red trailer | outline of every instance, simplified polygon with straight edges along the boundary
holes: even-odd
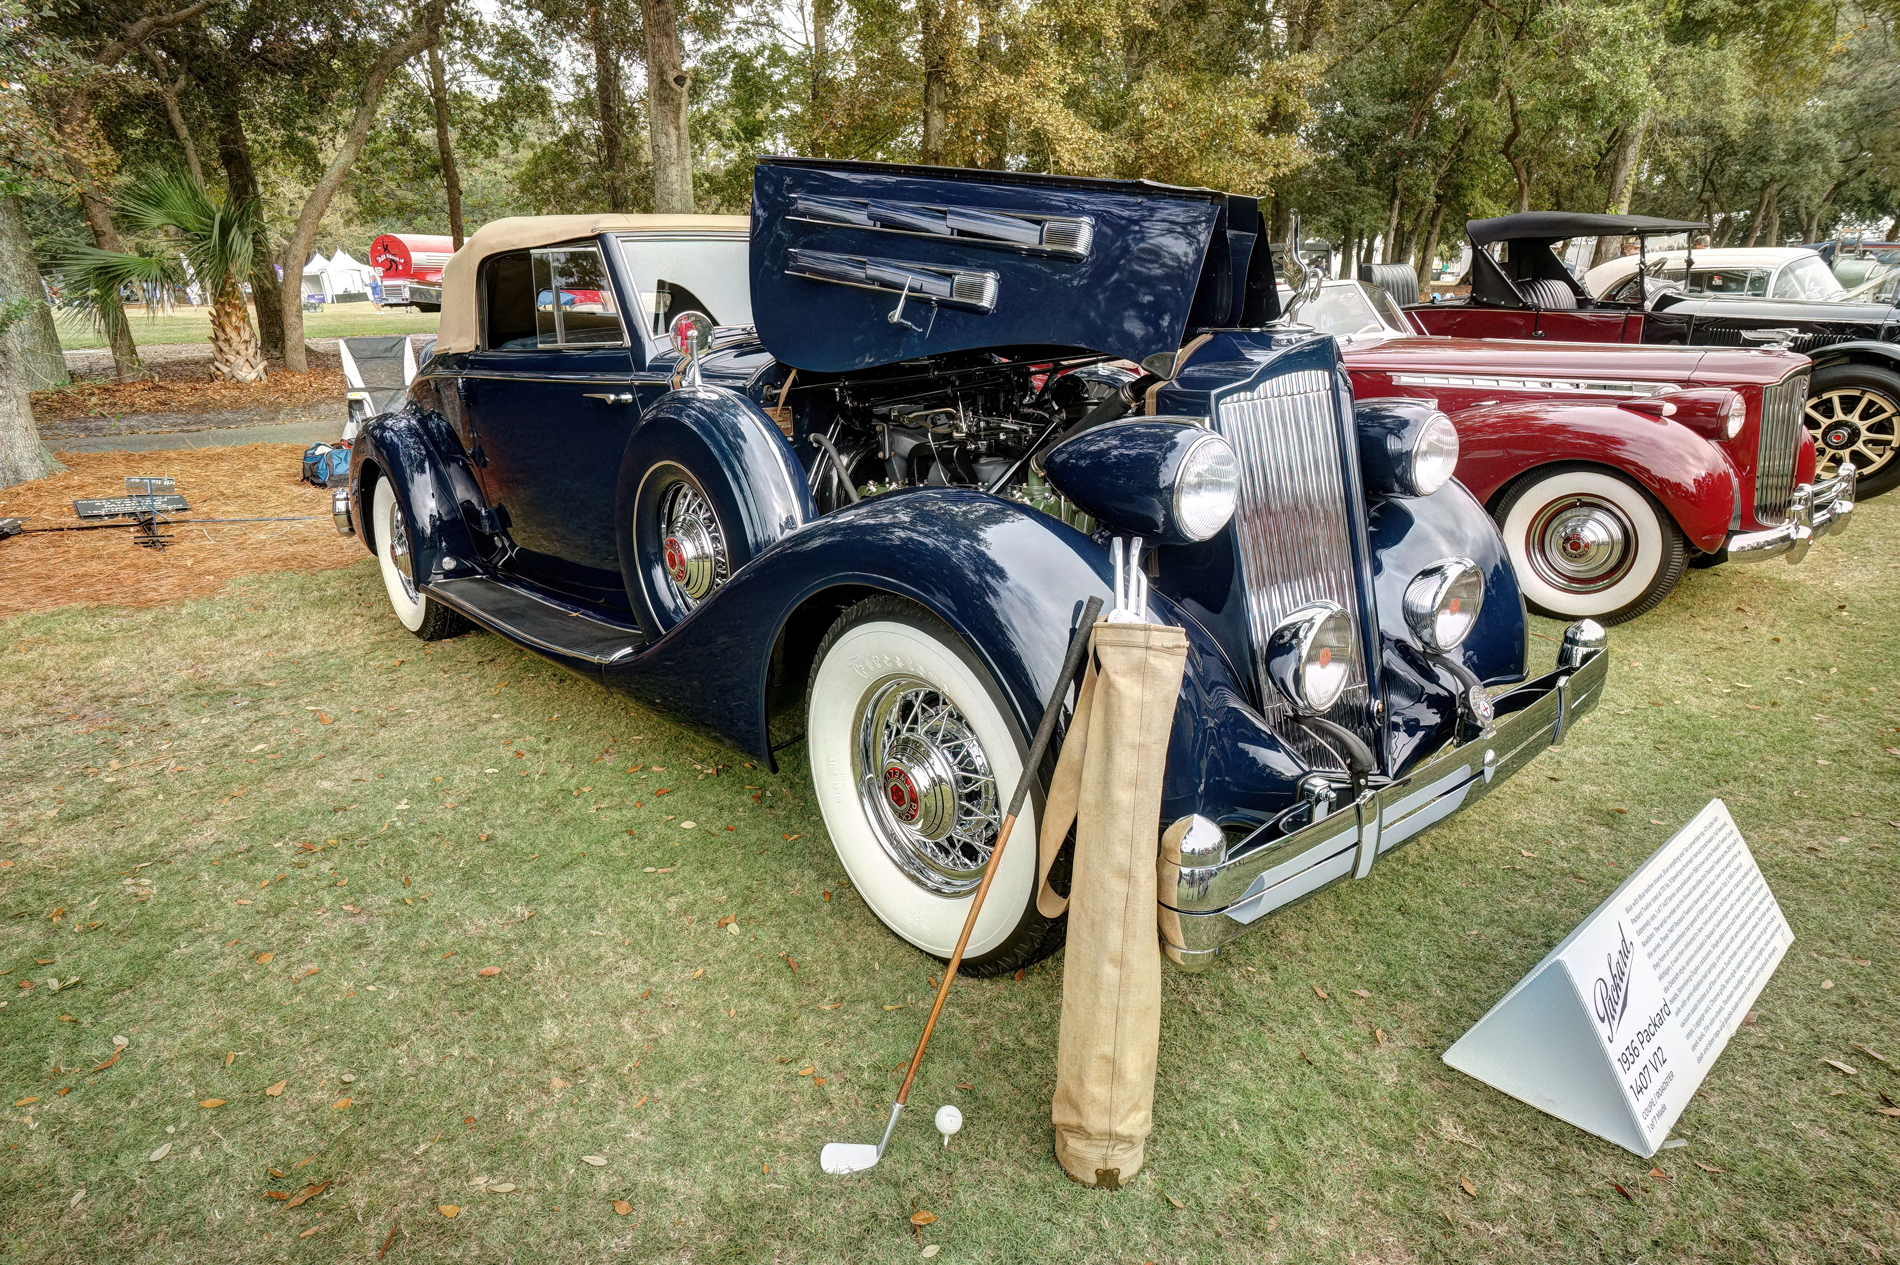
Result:
[[[370,263],[379,270],[385,304],[414,306],[419,311],[440,311],[442,271],[454,250],[453,239],[447,235],[385,234],[374,239],[369,252]]]

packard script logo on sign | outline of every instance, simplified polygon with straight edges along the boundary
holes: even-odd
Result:
[[[1629,996],[1628,986],[1630,961],[1633,949],[1619,921],[1618,928],[1620,943],[1614,959],[1606,958],[1605,974],[1597,978],[1595,986],[1595,1008],[1598,1021],[1604,1028],[1604,1040],[1614,1042],[1617,1029],[1627,1011]]]
[[[1562,953],[1562,960],[1577,985],[1590,980],[1588,1005],[1594,1018],[1596,1036],[1615,1067],[1629,1106],[1645,1134],[1674,1121],[1694,1087],[1674,1074],[1673,1065],[1688,1061],[1668,998],[1643,947],[1622,918],[1611,917],[1588,924]]]

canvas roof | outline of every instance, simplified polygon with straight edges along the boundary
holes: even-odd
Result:
[[[1477,247],[1506,240],[1551,241],[1575,237],[1676,232],[1707,228],[1706,224],[1694,221],[1680,221],[1647,216],[1576,213],[1541,210],[1467,222],[1467,233]]]
[[[491,256],[590,238],[606,233],[663,231],[671,229],[721,229],[749,233],[750,217],[731,215],[594,214],[503,218],[484,225],[449,260],[442,275],[443,293],[437,352],[465,352],[477,349],[481,333],[475,281],[482,261]]]

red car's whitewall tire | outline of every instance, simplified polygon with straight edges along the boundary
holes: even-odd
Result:
[[[1628,621],[1656,607],[1679,582],[1687,562],[1687,547],[1680,530],[1662,506],[1644,490],[1624,478],[1596,467],[1562,466],[1536,471],[1521,478],[1499,499],[1494,513],[1527,604],[1541,615],[1565,619],[1592,618],[1609,625]]]
[[[425,640],[436,640],[458,635],[471,627],[465,618],[419,590],[413,575],[414,567],[409,526],[387,476],[376,479],[371,499],[371,535],[379,568],[392,611],[405,628]]]
[[[1021,771],[1024,743],[990,674],[949,627],[913,602],[878,596],[855,604],[835,622],[818,649],[808,688],[806,737],[815,795],[834,847],[857,892],[881,921],[901,938],[939,959],[948,959],[965,922],[976,884]],[[1044,955],[1060,942],[1056,927],[1036,911],[1037,816],[1034,796],[1024,805],[966,950],[964,969],[979,976],[1013,970]]]

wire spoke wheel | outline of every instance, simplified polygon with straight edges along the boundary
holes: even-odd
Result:
[[[932,684],[908,675],[894,675],[875,683],[859,704],[854,770],[866,811],[888,856],[918,885],[937,894],[958,895],[975,889],[1001,824],[996,782],[981,746],[963,714]]]
[[[713,508],[698,488],[683,479],[667,488],[661,504],[662,548],[665,574],[681,606],[689,612],[729,578],[729,557],[724,534]]]

